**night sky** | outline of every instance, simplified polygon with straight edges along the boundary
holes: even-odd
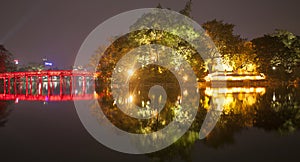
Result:
[[[17,59],[23,64],[30,62],[40,62],[42,57],[47,56],[58,68],[67,68],[72,66],[76,55],[83,41],[94,28],[105,20],[122,12],[134,9],[156,7],[159,2],[163,7],[167,7],[177,11],[183,8],[186,2],[182,0],[111,0],[107,1],[95,0],[80,1],[72,0],[28,0],[24,1],[20,0],[1,0],[0,5],[0,17],[1,21],[0,30],[0,44],[4,44],[7,49],[12,52]],[[221,20],[236,25],[235,32],[245,38],[250,39],[272,32],[276,29],[286,29],[300,36],[300,27],[299,14],[300,0],[287,0],[283,1],[267,0],[193,0],[192,11],[192,16],[196,22],[201,23],[214,19]]]

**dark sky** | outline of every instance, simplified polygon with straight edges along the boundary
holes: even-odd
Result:
[[[47,56],[54,64],[60,68],[70,67],[73,63],[82,42],[93,29],[102,22],[107,19],[122,12],[134,9],[154,7],[159,3],[164,7],[168,7],[178,11],[184,7],[186,1],[182,0],[110,0],[106,1],[98,0],[28,0],[1,0],[0,5],[0,17],[1,21],[0,30],[0,44],[4,44],[6,48],[12,52],[23,64],[29,62],[39,62],[43,56]],[[245,38],[251,39],[274,31],[274,29],[286,29],[300,36],[300,22],[299,16],[300,0],[286,0],[282,1],[272,0],[193,0],[192,15],[195,21],[201,24],[206,21],[214,19],[222,20],[236,25],[235,32]]]

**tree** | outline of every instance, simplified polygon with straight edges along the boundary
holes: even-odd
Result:
[[[11,72],[16,70],[16,67],[12,58],[12,54],[7,50],[5,49],[3,45],[0,45],[0,73]],[[3,93],[4,85],[3,83],[6,82],[8,82],[3,79],[0,79],[0,92],[2,91]]]
[[[206,74],[206,70],[205,66],[204,61],[194,48],[187,42],[183,39],[177,36],[176,34],[186,35],[196,41],[200,41],[204,42],[206,40],[200,40],[199,35],[193,28],[192,26],[185,22],[180,24],[177,22],[172,21],[174,18],[174,14],[173,16],[158,14],[154,12],[143,15],[136,23],[131,26],[131,31],[135,31],[121,37],[114,41],[112,41],[112,45],[108,48],[104,49],[100,46],[96,54],[91,57],[89,66],[97,66],[101,71],[108,67],[112,68],[124,54],[132,49],[143,45],[156,44],[169,47],[176,50],[176,53],[174,53],[174,58],[179,57],[175,55],[180,54],[192,67],[196,74],[199,79],[204,77]],[[146,59],[144,56],[138,56],[136,60],[141,64],[145,64],[149,62],[149,58],[157,60],[157,59],[170,61],[174,65],[174,69],[180,69],[181,63],[177,60],[172,58],[168,58],[158,54],[158,52],[153,50],[143,52],[148,55]],[[153,23],[162,27],[166,27],[174,29],[173,34],[165,31],[159,31],[150,29],[146,30],[139,30],[140,28],[148,25]],[[186,7],[180,12],[184,12],[186,15],[190,15],[191,7],[191,0],[186,5]],[[94,60],[100,60],[99,55],[102,55],[100,63]],[[161,8],[161,5],[158,5],[158,8]],[[207,49],[203,49],[204,52]],[[162,53],[164,51],[158,51]],[[149,75],[145,75],[146,78]],[[155,22],[152,20],[155,19]]]
[[[5,49],[3,45],[0,45],[0,73],[16,71],[16,67],[14,63],[12,54],[6,49]],[[9,114],[10,116],[11,109],[8,107],[11,102],[9,101],[0,101],[0,127],[4,126],[8,119]],[[3,79],[1,79],[0,84],[0,91],[4,92],[3,91]]]
[[[269,77],[284,80],[292,80],[300,76],[299,74],[300,56],[300,41],[299,37],[288,31],[282,30],[276,30],[274,33],[265,35],[262,37],[257,38],[252,41],[255,46],[255,48],[259,61],[261,65],[261,70],[266,73]]]
[[[254,54],[252,43],[243,39],[238,35],[233,34],[234,29],[234,25],[233,24],[225,23],[222,21],[217,21],[215,18],[214,20],[206,22],[201,26],[206,30],[206,32],[214,42],[217,51],[212,51],[210,60],[208,60],[208,64],[213,64],[213,60],[220,57],[217,53],[220,53],[224,63],[231,66],[232,67],[226,70],[237,70],[242,69],[250,71],[253,71],[253,69],[249,70],[249,65],[252,65],[252,68],[255,63],[255,52]]]
[[[160,55],[157,53],[164,53],[163,50],[157,52],[152,50],[146,51],[149,56],[157,57],[154,59],[166,60],[174,65],[174,69],[180,69],[181,62],[173,58],[178,58],[178,55],[182,56],[191,66],[199,79],[203,78],[206,74],[206,70],[204,62],[206,58],[202,58],[196,49],[198,47],[194,47],[185,40],[177,35],[185,35],[193,41],[201,42],[201,47],[202,53],[206,54],[208,49],[206,45],[210,43],[204,35],[199,34],[199,31],[196,32],[188,18],[178,17],[172,14],[164,14],[152,12],[144,15],[135,23],[131,27],[131,31],[139,31],[130,34],[129,38],[132,43],[136,43],[135,46],[138,46],[150,44],[157,44],[168,47],[172,48],[177,52],[172,55],[175,57],[169,58],[163,56],[165,55]],[[190,18],[191,6],[191,1],[188,1],[184,9],[179,12]],[[162,29],[172,29],[172,32],[153,30],[154,29],[142,30],[138,30],[145,27],[150,27],[152,26],[158,26]],[[173,21],[177,19],[180,21]]]
[[[0,73],[7,72],[15,71],[16,69],[16,67],[14,63],[12,54],[6,49],[5,49],[3,45],[0,45]]]
[[[142,16],[136,23],[131,26],[131,32],[121,36],[112,41],[109,47],[104,48],[100,46],[97,54],[92,57],[90,64],[92,66],[97,66],[96,70],[101,73],[97,79],[96,91],[100,94],[100,102],[101,108],[110,121],[121,129],[135,133],[139,133],[152,132],[162,128],[175,116],[174,114],[179,108],[180,97],[178,81],[174,76],[170,69],[177,72],[179,76],[183,78],[186,74],[187,69],[183,68],[183,60],[187,62],[192,68],[198,78],[204,77],[204,62],[200,55],[194,47],[178,35],[186,35],[194,41],[201,41],[200,34],[195,31],[194,27],[188,24],[192,22],[187,19],[175,22],[172,16],[179,16],[176,14],[174,15],[151,12]],[[165,82],[173,84],[177,83],[177,87],[173,86],[168,88],[163,87],[169,93],[165,107],[159,114],[157,118],[152,118],[148,120],[142,120],[133,118],[123,113],[117,107],[117,103],[124,103],[123,101],[127,100],[127,96],[121,95],[122,88],[118,89],[119,99],[113,99],[111,87],[115,85],[124,85],[128,82],[131,96],[136,96],[132,102],[141,107],[145,107],[140,111],[153,113],[156,109],[149,107],[150,102],[148,94],[149,88],[149,84],[158,82],[167,85],[163,83]],[[172,31],[167,31],[143,28],[144,27],[152,26],[154,24],[162,28],[166,27],[174,29]],[[167,62],[171,64],[170,68],[164,68],[155,64],[158,60]],[[138,64],[141,69],[137,69],[129,78],[127,73],[133,66]],[[125,77],[118,79],[112,77],[113,72],[125,74]],[[141,50],[134,54],[132,58],[123,57],[133,50]],[[175,57],[168,57],[163,53],[167,51],[168,47],[177,52],[171,52],[169,56]],[[133,59],[127,61],[119,67],[120,59]],[[151,48],[152,44],[161,45],[162,49]],[[136,47],[144,47],[148,49],[143,50]],[[111,86],[112,81],[119,83]],[[182,59],[177,59],[180,55]],[[99,60],[98,64],[95,60]],[[186,118],[183,118],[183,123]],[[188,21],[183,23],[182,21]]]
[[[40,63],[31,62],[29,63],[26,65],[25,65],[18,69],[18,71],[40,71],[45,70],[45,68],[44,64]]]
[[[186,4],[184,8],[185,9],[183,9],[180,11],[178,12],[186,16],[191,18],[191,14],[192,8],[191,10],[192,2],[193,1],[189,0],[190,1],[186,2]]]

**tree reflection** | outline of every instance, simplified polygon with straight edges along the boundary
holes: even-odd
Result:
[[[10,115],[11,111],[12,110],[8,107],[10,103],[7,101],[0,101],[0,127],[4,127],[8,120],[8,116]]]
[[[125,95],[120,90],[118,98],[114,99],[111,93],[105,94],[100,95],[99,104],[106,118],[108,118],[114,125],[123,130],[128,132],[145,134],[160,130],[174,120],[175,113],[181,108],[180,101],[180,87],[178,82],[175,76],[171,72],[160,66],[150,65],[138,70],[133,74],[131,74],[135,76],[130,78],[129,83],[130,96]],[[168,94],[166,103],[164,107],[160,112],[156,109],[151,106],[151,98],[154,96],[149,96],[148,93],[150,88],[155,85],[161,85],[165,89],[167,94]],[[139,113],[145,113],[156,114],[150,119],[140,119],[134,118],[125,113],[117,107],[117,103],[126,105],[128,109],[133,109],[132,105],[137,105],[142,108]],[[99,114],[96,106],[92,106],[94,111],[95,115]],[[158,95],[157,102],[161,102]],[[161,71],[165,71],[162,74]]]
[[[299,101],[300,103],[299,89],[294,87],[280,87],[276,88],[270,88],[270,89],[263,98],[259,99],[262,101],[256,105],[257,113],[256,113],[254,126],[265,129],[270,131],[272,130],[276,130],[283,134],[288,134],[293,132],[299,129],[300,125],[300,112]]]
[[[245,129],[255,127],[263,129],[267,131],[277,131],[279,134],[284,135],[292,133],[300,129],[300,109],[299,104],[300,100],[299,93],[299,88],[295,87],[268,87],[264,91],[252,92],[248,91],[243,93],[239,92],[232,93],[232,92],[224,94],[225,102],[221,104],[224,108],[221,117],[212,132],[203,140],[201,142],[213,148],[218,148],[230,144],[234,144],[235,140],[234,138],[235,134]],[[208,103],[210,102],[211,94],[205,94],[205,90],[202,90],[201,94],[202,94],[197,116],[189,131],[175,143],[169,147],[161,151],[150,154],[148,155],[155,160],[164,161],[168,161],[179,157],[187,161],[190,161],[190,154],[192,151],[194,142],[198,139],[198,133],[208,110],[210,108]]]
[[[291,133],[299,129],[300,124],[299,121],[300,117],[299,96],[298,88],[292,87],[271,87],[267,88],[266,93],[231,93],[225,95],[225,103],[223,106],[224,110],[222,115],[213,131],[210,133],[204,141],[208,145],[216,148],[227,144],[234,143],[234,134],[242,130],[247,128],[256,127],[271,131],[277,131],[281,134]],[[204,101],[204,108],[206,108],[206,104]]]
[[[208,87],[204,89],[198,89],[201,97],[197,115],[188,132],[172,145],[160,151],[148,155],[154,159],[166,160],[175,158],[179,156],[185,160],[189,160],[191,151],[195,142],[199,137],[199,131],[208,112],[215,114],[215,116],[221,115],[213,130],[202,142],[206,145],[214,148],[218,148],[228,144],[234,144],[234,138],[235,134],[245,129],[255,127],[270,131],[277,131],[282,135],[291,133],[297,131],[300,126],[299,88],[291,86],[286,87],[227,87],[215,89]],[[95,106],[93,111],[96,116],[98,115],[97,111],[103,111],[105,115],[114,125],[123,130],[131,133],[144,134],[154,132],[163,128],[173,120],[176,110],[180,109],[180,94],[178,91],[178,83],[174,82],[175,78],[167,70],[162,67],[152,65],[141,68],[134,73],[130,73],[132,76],[129,81],[131,96],[121,97],[114,99],[110,91],[110,80],[105,78],[112,75],[108,73],[98,80],[101,86],[97,89],[100,96],[99,104],[102,110],[98,110]],[[170,95],[164,108],[160,113],[154,110],[149,109],[150,99],[148,95],[149,87],[159,83],[163,86],[167,84],[173,85],[170,87],[166,86],[164,87]],[[147,120],[133,118],[124,113],[116,106],[116,102],[134,104],[144,108],[143,113],[156,113],[156,116]],[[154,142],[150,140],[145,142]]]
[[[266,88],[260,87],[252,87],[241,89],[227,88],[227,93],[223,91],[218,93],[224,92],[222,96],[225,101],[220,105],[223,109],[221,117],[213,130],[202,142],[206,145],[214,148],[218,148],[228,144],[234,144],[234,135],[239,132],[245,129],[254,127],[261,128],[268,131],[277,131],[281,134],[291,133],[299,129],[300,125],[299,89],[295,87],[270,87]],[[195,141],[199,138],[199,131],[206,115],[211,108],[210,105],[213,95],[208,92],[209,88],[200,90],[201,98],[197,116],[189,131],[176,142],[172,145],[165,149],[148,155],[154,159],[166,160],[178,156],[186,160],[188,160]],[[111,96],[107,96],[102,98],[103,101],[101,106],[104,106],[105,113],[113,123],[124,130],[134,133],[149,133],[157,130],[157,123],[160,130],[172,120],[172,114],[176,108],[176,104],[169,101],[165,107],[165,108],[169,109],[159,117],[159,120],[154,119],[146,121],[140,120],[131,120],[120,114],[121,112],[118,108],[114,106]],[[135,97],[135,104],[141,104],[141,100],[146,98],[144,95],[140,95],[137,101]],[[140,91],[143,89],[136,89],[137,85],[136,84],[135,91]]]
[[[183,135],[180,139],[170,146],[160,151],[149,154],[146,154],[154,161],[171,161],[177,159],[181,159],[185,161],[192,161],[192,160],[191,156],[193,147],[195,142],[198,138],[199,137],[198,132],[193,131],[189,131]]]

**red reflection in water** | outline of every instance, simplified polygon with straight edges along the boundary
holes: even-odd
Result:
[[[38,101],[62,101],[79,100],[88,100],[96,98],[97,97],[93,94],[77,95],[66,95],[60,96],[56,95],[52,96],[46,96],[28,95],[22,95],[4,94],[0,94],[0,100],[15,100],[15,101],[17,104],[19,100]]]

